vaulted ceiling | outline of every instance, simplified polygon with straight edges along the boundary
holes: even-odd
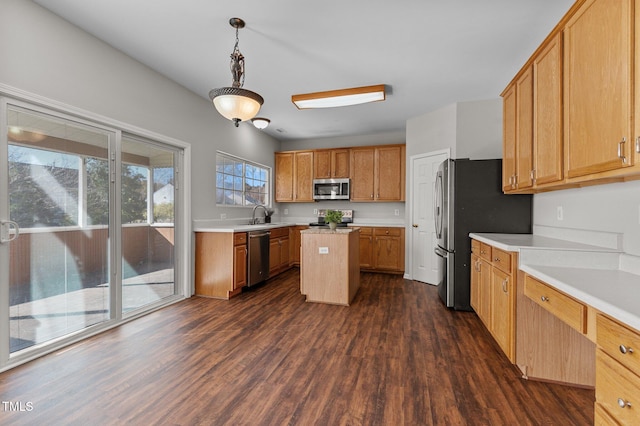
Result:
[[[407,120],[455,102],[496,98],[515,74],[573,3],[569,0],[329,0],[319,2],[297,0],[33,0],[39,4],[206,99],[210,89],[231,85],[229,58],[235,42],[235,31],[228,23],[232,16],[246,20],[246,27],[239,32],[239,46],[246,59],[245,88],[261,94],[265,102],[259,115],[271,119],[271,124],[265,131],[279,140],[287,140],[371,134],[403,131]],[[296,94],[371,85],[384,83],[390,89],[386,101],[363,105],[321,110],[298,110],[291,102],[291,95]]]

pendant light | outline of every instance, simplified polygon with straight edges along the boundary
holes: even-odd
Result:
[[[240,121],[246,121],[251,119],[257,115],[264,100],[259,94],[242,88],[244,84],[244,57],[240,52],[238,46],[239,43],[238,30],[245,27],[245,22],[239,18],[231,18],[228,23],[236,29],[236,40],[234,49],[231,55],[231,60],[230,67],[233,79],[232,87],[225,87],[214,89],[209,92],[209,96],[218,112],[226,118],[234,122],[235,126],[238,127]]]

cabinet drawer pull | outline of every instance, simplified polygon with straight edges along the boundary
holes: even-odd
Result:
[[[541,296],[541,300],[542,302],[546,302],[550,300],[549,299],[547,296]]]
[[[623,400],[625,399],[619,398],[618,399],[618,404],[621,408],[625,408],[629,407],[629,408],[633,405],[628,401]]]
[[[497,257],[493,260],[496,262],[500,262],[500,258]]]
[[[622,159],[623,164],[626,164],[627,160],[625,154],[624,156],[623,148],[623,144],[627,143],[626,142],[626,138],[624,136],[621,141],[618,144],[618,150],[617,155],[618,153],[618,158]]]
[[[619,349],[622,354],[626,354],[628,353],[630,354],[634,352],[632,348],[624,345],[620,345],[619,348]]]

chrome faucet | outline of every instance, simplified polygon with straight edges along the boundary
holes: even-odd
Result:
[[[264,211],[265,213],[265,217],[267,214],[267,210],[265,206],[264,205],[256,204],[253,209],[252,215],[252,219],[251,224],[256,224],[256,220],[257,220],[255,216],[257,207],[261,207]]]

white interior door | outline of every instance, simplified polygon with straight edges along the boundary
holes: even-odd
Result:
[[[411,251],[412,261],[412,279],[434,285],[438,285],[440,274],[437,259],[434,250],[436,244],[434,211],[433,206],[434,195],[433,197],[435,179],[439,165],[450,156],[448,151],[440,151],[411,157],[412,181],[412,209],[411,213],[412,229],[411,239],[412,243]]]

